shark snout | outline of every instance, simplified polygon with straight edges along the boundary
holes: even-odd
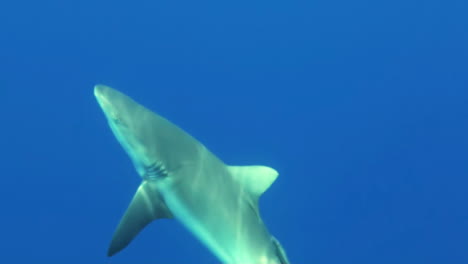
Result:
[[[105,113],[109,113],[112,108],[112,105],[109,99],[110,96],[109,96],[112,92],[112,88],[108,87],[104,85],[96,85],[94,88],[94,94],[100,106]]]
[[[120,125],[125,124],[125,107],[129,107],[127,105],[122,103],[122,101],[125,101],[126,97],[119,92],[107,86],[103,85],[96,85],[94,88],[94,94],[102,110],[107,118],[115,123]]]
[[[99,103],[106,101],[107,101],[106,97],[105,95],[107,90],[111,88],[108,87],[103,85],[96,85],[94,88],[94,94],[97,99]]]

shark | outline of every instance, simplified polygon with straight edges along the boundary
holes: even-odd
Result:
[[[107,254],[109,258],[123,249],[149,224],[158,219],[175,219],[183,225],[221,261],[226,264],[289,264],[285,251],[277,239],[270,234],[259,213],[259,198],[277,178],[278,172],[270,167],[258,165],[246,166],[231,166],[226,164],[210,151],[205,146],[183,130],[163,117],[141,105],[125,94],[105,85],[95,85],[94,94],[116,139],[127,153],[141,179],[141,183],[116,229],[113,236]]]

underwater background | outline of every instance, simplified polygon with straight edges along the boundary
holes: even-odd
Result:
[[[220,263],[217,259],[177,222],[166,220],[151,223],[124,251],[109,259],[106,254],[112,234],[140,181],[129,159],[115,139],[93,95],[93,85],[100,83],[116,88],[175,123],[195,137],[228,164],[239,165],[263,164],[277,169],[281,175],[260,200],[260,212],[271,232],[283,245],[292,264],[318,263],[323,264],[468,263],[468,2],[464,0],[443,1],[299,0],[229,0],[136,0],[132,1],[76,0],[2,0],[0,4],[0,173],[0,263],[140,263]]]

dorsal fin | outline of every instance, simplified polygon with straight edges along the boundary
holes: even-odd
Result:
[[[234,178],[238,180],[251,194],[258,198],[261,194],[265,192],[276,179],[278,175],[277,171],[269,167],[265,166],[228,166],[229,171],[230,171]]]

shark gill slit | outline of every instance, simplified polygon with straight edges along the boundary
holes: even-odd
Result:
[[[168,172],[167,171],[162,164],[158,163],[159,162],[155,162],[148,166],[145,166],[145,173],[144,178],[150,180],[160,178],[164,178],[168,176]]]

